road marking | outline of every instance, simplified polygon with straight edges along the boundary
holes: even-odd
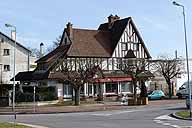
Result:
[[[163,116],[156,117],[155,120],[179,120],[177,119],[176,119],[167,115],[161,115]]]
[[[192,128],[192,126],[184,126],[172,125],[174,124],[163,122],[167,120],[168,121],[169,120],[170,121],[174,121],[179,120],[174,118],[173,118],[167,115],[161,115],[163,116],[156,117],[153,121],[157,123],[158,124],[160,124],[166,126],[170,126],[174,128]]]
[[[170,123],[162,123],[162,125],[168,126],[172,126],[171,125]]]
[[[172,127],[177,128],[182,128],[177,125],[171,125]]]
[[[113,114],[104,114],[100,113],[102,114],[98,113],[94,113],[96,114],[91,114],[89,115],[98,116],[111,116]]]
[[[181,128],[179,126],[170,124],[171,123],[167,123],[160,120],[154,119],[154,123],[155,121],[158,125],[159,124],[166,126],[170,126],[176,128]]]

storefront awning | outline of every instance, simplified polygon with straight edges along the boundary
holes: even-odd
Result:
[[[128,78],[98,78],[93,81],[96,82],[119,82],[128,81],[132,81],[132,78],[130,77],[126,77]]]

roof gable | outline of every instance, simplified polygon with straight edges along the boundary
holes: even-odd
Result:
[[[8,36],[1,32],[0,31],[0,35],[7,39],[12,43],[16,42],[15,41]],[[18,46],[26,51],[31,53],[31,51],[19,43],[17,41],[16,44]]]
[[[136,26],[131,18],[130,22],[132,25],[132,26],[138,37],[141,42],[141,44],[143,47],[149,59],[150,57],[151,59],[151,55],[149,53],[148,49],[147,49],[143,40],[137,28],[136,27]]]
[[[44,62],[48,62],[56,60],[58,57],[63,56],[66,54],[70,46],[71,45],[61,45],[59,46],[55,49],[46,55],[42,57],[38,60],[37,59],[36,63]]]
[[[111,39],[112,47],[113,51],[114,51],[124,32],[129,23],[131,24],[137,36],[140,41],[141,44],[144,49],[146,54],[147,54],[147,58],[151,58],[151,57],[148,51],[140,34],[139,33],[139,32],[136,27],[136,26],[133,21],[131,17],[127,17],[129,18],[126,18],[114,21],[113,25],[110,29],[108,26],[108,23],[101,24],[98,29],[101,30],[109,31],[111,34]]]
[[[121,20],[116,20],[113,24],[113,25],[109,30],[108,23],[101,24],[98,29],[99,30],[109,31],[111,34],[111,41],[113,52],[120,39],[127,25],[130,18],[129,16],[128,18],[120,19]]]

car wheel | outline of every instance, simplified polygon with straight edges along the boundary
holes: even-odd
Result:
[[[160,99],[162,99],[160,100],[164,99],[164,97],[163,95]]]
[[[177,97],[178,95],[178,99],[182,99],[182,94],[178,94]]]

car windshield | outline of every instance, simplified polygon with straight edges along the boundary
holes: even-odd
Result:
[[[161,92],[159,91],[153,91],[152,94],[155,94]]]
[[[186,82],[180,87],[185,87],[186,88],[188,84],[188,82]],[[189,81],[189,85],[192,85],[192,81]]]

